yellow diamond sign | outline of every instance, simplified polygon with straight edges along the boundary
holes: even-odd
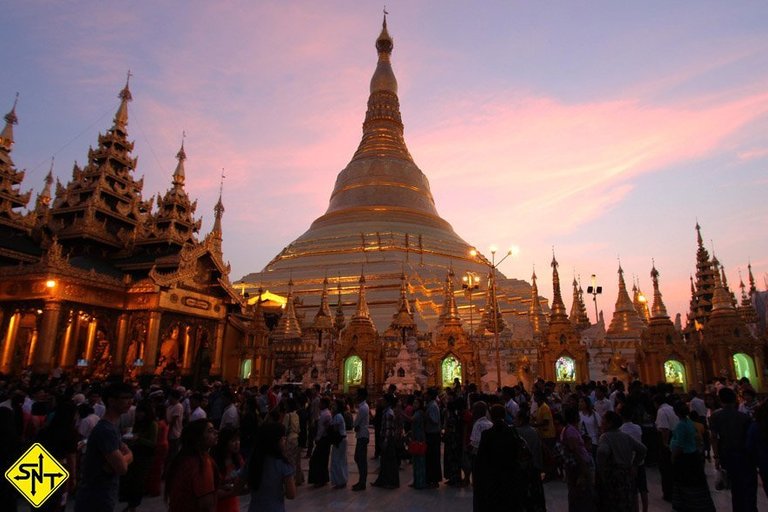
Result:
[[[36,508],[41,506],[69,477],[68,471],[38,443],[34,443],[5,473],[6,479]]]

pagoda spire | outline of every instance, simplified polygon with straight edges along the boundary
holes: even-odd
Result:
[[[590,327],[590,323],[586,311],[586,307],[583,301],[583,291],[575,275],[572,282],[573,290],[573,301],[569,319],[574,325],[579,330]]]
[[[748,269],[749,291],[749,297],[753,296],[756,292],[755,280],[753,275],[751,263],[752,262],[748,263]]]
[[[180,148],[176,155],[178,162],[172,176],[171,188],[167,190],[164,196],[157,195],[157,211],[148,215],[140,230],[135,245],[140,247],[154,245],[158,250],[155,254],[160,255],[169,251],[175,251],[186,243],[197,243],[196,233],[200,230],[202,220],[193,218],[197,207],[197,202],[190,200],[184,188],[185,180],[184,163],[187,157],[184,147],[184,135],[182,139]]]
[[[323,287],[321,295],[321,299],[319,307],[313,321],[312,327],[319,331],[329,330],[333,328],[333,320],[328,301],[328,280],[326,275],[323,281]]]
[[[118,96],[121,101],[114,118],[113,130],[119,130],[125,134],[128,122],[128,104],[132,99],[132,95],[130,91],[130,79],[132,75],[129,69],[127,73],[125,86],[120,92]]]
[[[746,286],[741,275],[741,271],[739,271],[740,282],[739,286],[741,290],[741,303],[737,309],[742,320],[747,324],[758,322],[758,318],[757,313],[752,304],[751,296],[746,293]]]
[[[729,311],[734,309],[733,306],[732,301],[727,291],[722,282],[719,270],[719,262],[716,257],[713,259],[714,271],[714,280],[715,284],[712,302],[712,312],[721,311]]]
[[[368,108],[363,126],[363,137],[352,161],[372,157],[389,157],[402,159],[412,162],[412,158],[406,146],[403,135],[404,129],[401,117],[398,95],[398,84],[391,65],[391,56],[393,49],[393,40],[388,33],[385,14],[381,32],[377,39],[375,44],[378,54],[377,66],[370,83],[370,94],[368,102]]]
[[[414,330],[416,327],[416,323],[408,301],[407,292],[407,280],[404,272],[401,272],[400,281],[400,296],[398,302],[398,311],[393,315],[393,319],[390,326],[391,328],[402,332],[403,336],[403,342],[405,342],[405,332],[408,330]]]
[[[275,330],[275,338],[279,340],[284,341],[300,339],[302,335],[300,324],[296,316],[293,293],[293,288],[294,284],[291,278],[288,284],[289,289],[284,311]]]
[[[18,124],[18,118],[16,114],[16,109],[19,97],[19,93],[17,92],[14,100],[13,107],[4,117],[6,123],[2,132],[0,132],[0,147],[9,153],[15,141],[14,138],[14,133],[13,126]]]
[[[651,314],[649,310],[647,298],[643,293],[639,285],[639,280],[633,276],[633,305],[640,319],[646,324],[648,323],[651,317]]]
[[[342,296],[341,285],[341,281],[340,276],[337,282],[337,303],[334,321],[334,326],[339,333],[345,326],[345,317],[343,309]]]
[[[567,320],[566,309],[561,295],[559,274],[557,269],[559,265],[557,261],[553,249],[553,256],[551,264],[553,279],[553,299],[550,316],[550,323],[556,320],[560,321]]]
[[[534,336],[545,336],[548,330],[548,326],[545,315],[542,308],[539,297],[539,293],[537,285],[537,277],[534,269],[531,278],[532,283],[531,288],[531,303],[529,307],[529,318],[533,330]]]
[[[53,178],[54,159],[52,156],[51,160],[51,164],[48,172],[44,180],[44,185],[42,191],[38,195],[36,201],[36,205],[35,210],[37,211],[43,208],[47,209],[50,204],[52,197],[51,190],[54,179]]]
[[[218,200],[214,208],[214,222],[211,234],[215,249],[221,254],[223,237],[222,230],[222,219],[225,209],[222,201],[224,176],[224,170],[222,169],[220,184],[220,188]]]
[[[365,285],[366,281],[363,272],[359,279],[359,286],[358,299],[355,313],[352,318],[370,318],[370,314],[367,303],[366,298],[366,294]]]
[[[15,231],[29,233],[31,227],[30,218],[17,210],[26,207],[31,197],[31,191],[23,193],[19,190],[25,175],[25,171],[19,171],[15,166],[11,157],[11,153],[14,142],[13,128],[18,122],[16,111],[18,92],[12,108],[5,117],[6,125],[0,135],[0,225],[4,225]]]
[[[185,182],[185,173],[184,162],[187,157],[184,147],[184,140],[185,134],[183,134],[181,146],[176,156],[178,162],[175,170],[173,174],[172,183],[175,189],[183,189]]]
[[[669,318],[666,308],[663,302],[659,286],[659,272],[655,267],[655,263],[654,261],[650,275],[652,279],[653,285],[654,296],[652,308],[652,318]]]
[[[629,334],[639,336],[644,327],[644,325],[637,312],[633,303],[629,297],[624,278],[624,271],[619,263],[618,273],[619,277],[618,284],[619,289],[612,319],[607,331],[608,335]]]
[[[442,310],[440,316],[439,323],[444,326],[451,325],[461,325],[461,318],[459,314],[455,298],[454,289],[454,279],[455,275],[452,266],[446,276],[444,288],[444,300]]]

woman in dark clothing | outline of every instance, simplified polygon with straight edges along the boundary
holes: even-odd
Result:
[[[768,497],[768,401],[764,401],[757,409],[755,413],[755,420],[749,428],[747,436],[747,452],[752,458],[752,462],[757,466],[762,482],[764,492]]]
[[[382,413],[380,466],[378,478],[371,485],[388,489],[394,489],[399,487],[399,454],[398,445],[399,433],[397,430],[397,421],[395,417],[394,409],[396,402],[395,395],[389,394],[385,398],[385,407]]]
[[[697,446],[696,435],[696,430],[689,416],[688,406],[683,402],[676,402],[673,410],[680,420],[673,431],[670,446],[672,461],[672,472],[674,483],[673,505],[675,510],[682,512],[689,511],[712,512],[716,509],[712,500],[705,473],[703,457]]]
[[[120,483],[122,500],[127,502],[126,512],[133,512],[141,503],[146,487],[146,477],[151,467],[155,457],[155,449],[157,444],[158,428],[152,403],[148,399],[142,401],[136,406],[134,427],[130,436],[124,436],[123,439],[133,452],[133,462],[129,465],[127,473],[122,477]]]
[[[579,429],[580,418],[578,410],[574,407],[566,407],[563,411],[565,425],[560,435],[560,441],[564,458],[563,463],[565,470],[568,489],[568,512],[593,512],[597,509],[594,488],[594,461],[586,449],[583,439]]]
[[[457,398],[448,403],[444,434],[443,440],[444,444],[443,465],[444,463],[444,476],[447,481],[447,485],[454,487],[461,486],[463,481],[461,473],[463,428],[463,417],[466,406],[466,401],[462,398]]]
[[[527,476],[521,467],[521,459],[525,458],[522,449],[524,443],[515,430],[505,424],[506,411],[503,405],[496,404],[491,407],[491,418],[493,426],[483,432],[475,461],[473,473],[473,512],[521,512],[525,510],[525,501],[521,496],[526,496],[528,487]]]
[[[75,427],[76,406],[71,401],[62,399],[57,406],[50,423],[39,432],[37,439],[49,453],[59,461],[69,471],[69,480],[43,503],[39,510],[48,511],[55,511],[64,510],[67,500],[68,493],[74,488],[74,484],[77,480],[77,447],[79,436]]]

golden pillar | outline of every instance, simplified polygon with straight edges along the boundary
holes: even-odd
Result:
[[[91,319],[88,324],[87,333],[87,337],[85,355],[85,359],[90,366],[93,362],[92,360],[97,326],[97,319]]]
[[[35,328],[31,333],[30,337],[29,352],[27,356],[26,366],[31,366],[34,362],[34,355],[36,351],[38,342],[38,330]]]
[[[220,375],[222,370],[223,352],[224,336],[226,323],[225,319],[217,321],[215,337],[215,352],[214,350],[215,357],[212,365],[211,372],[212,375]]]
[[[2,357],[0,361],[0,372],[7,374],[11,373],[13,370],[12,366],[16,343],[16,338],[18,331],[18,327],[21,320],[21,314],[17,311],[9,318],[9,322],[3,342]]]
[[[158,311],[150,311],[149,317],[147,333],[146,348],[144,360],[145,364],[143,368],[143,373],[149,374],[154,372],[157,359],[158,346],[160,331],[160,325],[162,313]]]
[[[63,368],[70,368],[74,363],[72,336],[74,330],[76,333],[76,324],[79,320],[74,320],[74,312],[70,310],[67,326],[65,331],[60,354],[60,366]]]
[[[54,350],[56,342],[56,333],[59,321],[61,309],[61,302],[57,301],[47,301],[44,306],[41,329],[34,357],[33,372],[38,373],[46,373],[51,370],[52,365],[54,361]]]
[[[184,375],[190,375],[191,373],[192,360],[193,354],[192,355],[193,348],[192,337],[190,334],[190,326],[188,325],[183,328],[183,348],[184,352],[182,362],[181,373]],[[182,335],[182,332],[181,328],[179,334]]]
[[[129,315],[126,313],[120,313],[118,320],[118,325],[116,347],[114,358],[114,363],[112,367],[112,373],[116,375],[122,375],[124,371],[125,361],[124,362],[126,348],[125,345],[128,332],[128,325]],[[129,362],[130,365],[133,362]]]

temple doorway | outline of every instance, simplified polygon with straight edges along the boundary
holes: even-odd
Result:
[[[450,355],[443,359],[441,366],[441,384],[443,388],[449,387],[453,387],[455,378],[458,379],[461,384],[462,380],[462,366],[459,360],[454,355]]]
[[[354,355],[347,358],[344,363],[344,380],[343,387],[345,393],[349,393],[350,389],[362,386],[363,368],[363,361],[359,356]]]
[[[560,356],[555,363],[555,374],[557,382],[576,382],[576,372],[575,361],[573,358],[566,356]]]
[[[686,373],[685,366],[679,361],[671,359],[664,362],[664,374],[665,382],[676,387],[681,387],[684,391],[686,388]]]
[[[757,389],[759,385],[757,381],[757,374],[755,368],[754,361],[752,357],[744,353],[737,353],[733,355],[734,372],[737,379],[747,378],[752,386]]]

